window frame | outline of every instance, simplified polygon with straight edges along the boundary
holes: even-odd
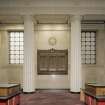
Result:
[[[82,60],[82,54],[83,56],[82,51],[83,51],[82,48],[82,42],[85,42],[85,46],[86,48],[86,43],[87,42],[94,42],[95,44],[95,45],[91,45],[90,43],[90,47],[93,46],[95,46],[95,50],[91,50],[90,48],[90,50],[86,50],[86,49],[85,47],[85,51],[84,49],[85,53],[84,56],[85,54],[85,63],[82,62],[82,64],[84,64],[88,65],[86,64],[91,65],[95,65],[96,64],[96,39],[97,31],[95,30],[82,30],[81,33],[81,62]],[[90,33],[90,39],[91,37],[91,33],[95,33],[95,37],[94,35],[95,41],[86,41],[86,37],[86,33]],[[86,55],[90,55],[90,63],[87,63],[86,60]],[[92,57],[91,59],[91,55],[94,55],[95,57],[94,59],[95,61],[93,64],[91,61]],[[83,31],[85,34],[85,41],[82,41],[82,35]],[[95,53],[95,54],[91,54],[90,52],[90,54],[86,54],[86,52],[87,51],[91,51],[89,52],[94,51]],[[88,46],[88,45],[87,44],[87,46]]]
[[[22,64],[24,63],[24,35],[24,31],[22,30],[9,30],[8,33],[8,60],[9,64]],[[11,57],[10,57],[12,54],[9,52],[12,51],[10,48],[11,47],[10,43],[11,43],[10,37],[11,39],[10,33],[13,33],[11,32],[16,33],[16,32],[21,33],[22,31],[23,35],[23,38],[22,36],[23,40],[23,42],[22,40],[21,42],[19,38],[19,41],[13,41],[14,42],[20,42],[18,43],[22,42],[23,44],[23,45],[21,45],[23,48],[23,50],[20,50],[20,46],[19,44],[19,50],[13,50],[14,51],[20,51],[18,52],[22,51],[23,53],[23,54],[19,54],[21,53],[17,54],[19,55],[19,62],[17,63],[16,61],[13,63],[11,61]],[[23,55],[23,59],[21,59],[20,59],[20,55]],[[13,55],[14,55],[18,55],[14,53]],[[21,62],[20,62],[20,60],[21,60],[23,61]],[[15,61],[16,59],[17,58],[14,59]],[[20,36],[18,37],[20,38]],[[15,44],[14,46],[16,46]]]

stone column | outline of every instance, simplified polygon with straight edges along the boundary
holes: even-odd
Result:
[[[35,64],[34,59],[34,28],[33,17],[28,15],[24,16],[24,60],[23,75],[23,92],[34,92],[35,90],[35,71],[34,62]]]
[[[82,76],[81,73],[81,17],[76,15],[77,16],[72,16],[71,19],[71,58],[70,73],[70,91],[73,92],[80,92],[80,89],[82,85],[81,81],[82,83],[81,76]]]

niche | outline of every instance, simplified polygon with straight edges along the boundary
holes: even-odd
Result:
[[[68,50],[59,50],[52,49],[48,50],[37,50],[37,73],[41,75],[47,75],[50,74],[48,75],[52,74],[50,75],[55,74],[67,74],[68,72]]]

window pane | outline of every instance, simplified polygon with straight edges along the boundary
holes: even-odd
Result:
[[[90,59],[86,59],[86,63],[89,64],[90,64]]]
[[[19,50],[19,46],[15,46],[14,50]]]
[[[82,38],[85,37],[85,32],[82,32]]]
[[[20,41],[23,41],[23,38],[21,36]]]
[[[10,41],[14,41],[15,39],[16,38],[12,37],[11,36]]]
[[[85,51],[81,51],[82,54],[85,54]]]
[[[95,46],[91,46],[91,50],[95,50]]]
[[[95,42],[91,42],[91,45],[95,45]]]
[[[95,58],[95,55],[91,55],[91,58]]]
[[[86,51],[86,54],[90,54],[90,51]]]
[[[86,38],[89,38],[90,37],[90,33],[88,31],[86,34]]]
[[[10,37],[14,37],[14,32],[11,32],[10,35]]]
[[[19,45],[19,42],[15,42],[15,45]]]
[[[91,32],[91,37],[94,37],[95,39],[95,32]]]
[[[90,50],[90,46],[86,46],[86,50]]]
[[[95,41],[95,38],[91,38],[91,41]]]
[[[23,63],[23,60],[20,60],[20,63]]]
[[[15,56],[17,61],[19,59],[19,55],[18,55]]]
[[[82,58],[85,58],[85,55],[82,55]]]
[[[92,43],[88,42],[84,42],[87,44],[85,45],[90,45]]]
[[[91,63],[95,64],[93,63],[95,63],[95,59],[91,59]]]
[[[11,45],[10,50],[14,50],[14,48],[16,47],[12,46]]]
[[[11,54],[15,54],[14,51],[10,51]]]
[[[10,62],[11,63],[15,63],[15,61],[11,59]]]
[[[20,50],[23,50],[23,46],[22,47],[21,45]]]
[[[20,59],[23,59],[23,55],[20,55]]]
[[[18,38],[19,38],[19,32],[15,32],[15,37]]]
[[[85,42],[82,42],[82,45],[85,45]]]
[[[10,58],[13,59],[15,58],[15,55],[11,55]]]
[[[86,58],[90,58],[90,55],[86,55]]]
[[[86,38],[86,41],[90,41],[90,38]]]
[[[23,54],[23,51],[20,51],[20,54]]]
[[[23,46],[23,42],[19,42],[21,43],[19,44]]]
[[[19,64],[19,60],[16,60],[15,63],[18,64]]]
[[[16,36],[15,41],[19,41],[19,37],[18,39]]]
[[[95,54],[95,51],[91,51],[91,54]]]
[[[15,45],[15,42],[14,41],[10,41],[10,45]]]
[[[85,63],[85,59],[82,59],[82,63]]]
[[[85,46],[82,46],[82,50],[85,50]]]
[[[85,41],[85,38],[82,38],[82,41]]]
[[[19,53],[18,49],[16,52],[15,50],[15,54],[18,55]]]
[[[23,37],[23,32],[20,32],[20,37],[24,38]]]

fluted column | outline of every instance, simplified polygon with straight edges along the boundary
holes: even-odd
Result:
[[[81,84],[82,86],[81,79],[81,17],[79,16],[72,16],[71,19],[71,63],[70,78],[70,91],[73,92],[80,92]]]
[[[34,30],[33,17],[31,16],[26,15],[28,16],[24,16],[24,61],[23,76],[23,92],[34,92],[35,90],[35,71],[34,62],[35,64],[34,59]]]

